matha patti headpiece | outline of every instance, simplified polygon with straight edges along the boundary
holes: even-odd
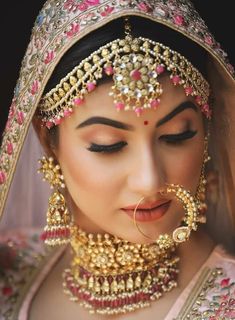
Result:
[[[113,84],[110,94],[113,98],[115,107],[118,111],[123,110],[133,110],[139,116],[144,110],[149,108],[156,109],[160,102],[160,97],[164,91],[158,80],[159,75],[165,72],[169,72],[171,81],[175,85],[182,85],[187,96],[189,95],[193,97],[207,118],[211,118],[211,111],[208,104],[209,93],[209,85],[200,72],[183,56],[177,52],[162,44],[143,37],[133,38],[130,33],[130,25],[126,17],[125,31],[126,35],[124,39],[116,39],[103,46],[82,61],[65,77],[61,80],[59,84],[43,97],[39,106],[39,115],[48,128],[60,124],[63,118],[69,116],[73,112],[73,108],[82,104],[86,94],[96,89],[97,81],[105,75],[112,76]]]

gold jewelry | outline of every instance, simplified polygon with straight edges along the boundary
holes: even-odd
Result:
[[[208,143],[209,133],[205,139],[204,158],[202,168],[198,186],[197,191],[195,196],[198,202],[198,209],[199,213],[197,219],[198,222],[202,223],[206,223],[206,216],[205,214],[207,210],[207,205],[205,201],[206,199],[206,190],[207,180],[205,176],[205,167],[207,162],[211,159],[209,155],[208,154]]]
[[[76,226],[72,228],[71,244],[74,255],[70,269],[66,269],[63,275],[65,292],[70,295],[71,300],[78,302],[92,313],[97,313],[107,315],[119,314],[145,307],[151,304],[149,302],[159,299],[163,293],[169,291],[177,285],[176,280],[178,272],[177,266],[179,259],[175,254],[175,246],[170,247],[168,250],[162,249],[155,243],[149,244],[135,244],[107,234],[103,235],[97,235],[87,234]]]
[[[189,237],[192,230],[197,230],[197,225],[198,205],[196,199],[191,195],[189,191],[185,190],[182,186],[178,185],[171,184],[167,185],[166,189],[162,190],[161,193],[163,195],[169,194],[173,194],[180,200],[183,205],[185,212],[185,216],[182,222],[180,227],[176,228],[171,235],[167,234],[161,235],[155,240],[161,249],[166,249],[172,246],[174,242],[177,244],[186,241]],[[154,240],[144,233],[139,226],[136,220],[136,212],[140,203],[144,198],[141,198],[136,207],[134,211],[133,217],[134,223],[139,232],[144,236],[149,239]]]
[[[41,168],[37,171],[40,173],[43,173],[44,177],[43,180],[49,182],[51,188],[56,188],[57,190],[53,192],[49,199],[49,205],[47,213],[47,224],[44,229],[42,237],[46,244],[53,246],[56,245],[60,245],[68,243],[70,238],[70,226],[71,218],[68,210],[66,206],[65,199],[59,188],[65,188],[64,180],[63,176],[60,171],[60,166],[55,164],[53,159],[51,156],[48,160],[45,156],[38,162],[41,164]]]
[[[73,111],[74,107],[78,106],[83,103],[85,95],[92,91],[96,88],[97,81],[102,78],[104,74],[112,77],[114,84],[110,93],[113,97],[114,103],[117,110],[134,110],[138,116],[146,109],[150,108],[156,109],[160,102],[159,98],[163,92],[162,87],[158,80],[158,76],[164,72],[169,72],[171,80],[174,85],[182,85],[186,95],[190,95],[194,97],[196,102],[200,107],[203,113],[210,119],[211,111],[208,104],[209,90],[209,85],[200,72],[183,56],[177,52],[162,44],[143,37],[133,38],[130,33],[130,26],[126,22],[125,29],[126,36],[122,39],[116,39],[103,46],[82,61],[65,77],[61,80],[59,84],[44,96],[39,105],[39,115],[45,125],[49,128],[54,125],[59,125],[63,117],[70,116]]]

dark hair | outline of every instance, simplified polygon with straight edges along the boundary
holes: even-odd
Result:
[[[44,91],[44,94],[49,91],[57,85],[63,77],[64,77],[76,66],[98,48],[115,39],[124,37],[124,18],[119,18],[92,32],[80,40],[67,51],[61,59],[48,82]],[[132,28],[132,35],[136,37],[140,36],[148,38],[161,43],[180,53],[190,61],[203,75],[206,79],[206,51],[193,41],[164,25],[152,21],[145,18],[133,16],[129,18]],[[53,146],[56,147],[58,143],[58,127],[56,126],[49,130],[49,139]],[[98,84],[106,80],[104,77]]]

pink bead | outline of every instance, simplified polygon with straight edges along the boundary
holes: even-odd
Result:
[[[50,121],[47,121],[46,124],[46,126],[49,130],[52,126],[53,128],[54,123]]]
[[[209,105],[207,104],[205,104],[201,107],[203,111],[208,112],[210,109]]]
[[[143,110],[142,108],[138,107],[136,109],[135,107],[135,112],[138,117],[142,114]]]
[[[7,151],[8,155],[12,155],[13,151],[13,146],[11,142],[8,142],[7,145]]]
[[[17,116],[17,123],[20,125],[22,125],[24,120],[24,113],[22,111],[18,111]]]
[[[104,72],[108,75],[112,75],[114,71],[112,66],[108,66],[104,68]]]
[[[171,77],[171,79],[174,85],[175,85],[179,84],[181,80],[179,76],[177,75],[175,75]]]
[[[6,181],[6,177],[4,172],[2,171],[0,171],[0,184],[2,184]]]
[[[161,65],[158,65],[156,68],[156,70],[157,74],[161,74],[165,71],[165,67]]]
[[[185,88],[186,97],[187,96],[188,96],[192,94],[193,92],[193,88],[189,86]]]
[[[65,110],[63,114],[64,114],[64,117],[67,117],[71,115],[73,111],[68,109],[66,110]]]
[[[141,78],[141,72],[138,70],[133,70],[130,75],[131,75],[132,79],[136,81],[140,80]]]
[[[87,83],[87,88],[88,92],[92,92],[96,87],[95,83],[94,82],[91,82]]]
[[[160,102],[160,99],[156,99],[152,100],[150,104],[151,108],[155,109],[159,106]]]
[[[124,103],[120,102],[117,102],[115,105],[116,109],[119,111],[124,109],[125,107]]]
[[[195,99],[196,103],[200,105],[201,105],[202,101],[202,97],[200,96],[196,96]]]
[[[61,124],[62,120],[61,118],[56,118],[54,121],[55,125],[57,125]]]
[[[77,106],[81,105],[84,101],[84,99],[82,98],[75,98],[73,101],[74,105]]]

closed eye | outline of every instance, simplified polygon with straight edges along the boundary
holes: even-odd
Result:
[[[197,131],[189,130],[188,130],[181,133],[175,134],[171,134],[163,135],[159,137],[160,140],[170,144],[176,144],[192,138],[197,134]]]
[[[110,145],[102,145],[93,143],[86,149],[92,152],[107,153],[112,153],[120,151],[127,145],[127,142],[123,141],[120,141],[120,142]]]

